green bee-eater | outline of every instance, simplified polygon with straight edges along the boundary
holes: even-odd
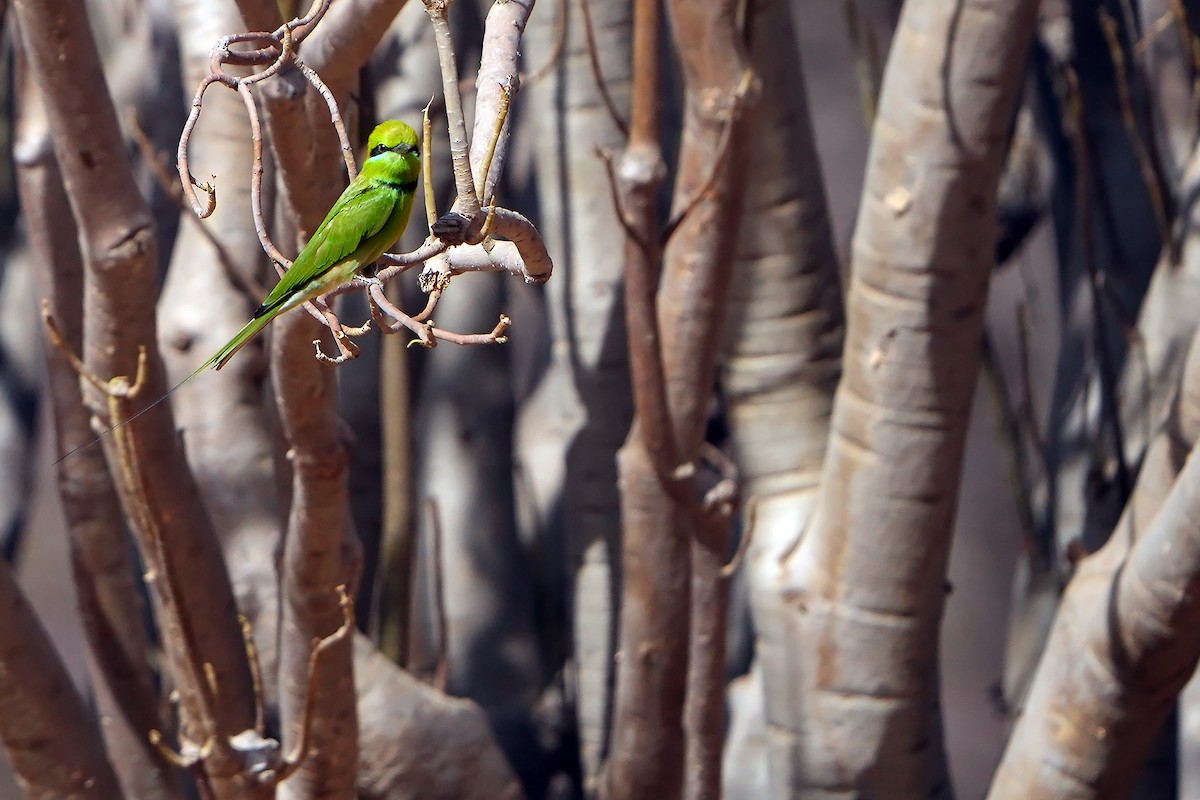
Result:
[[[401,236],[409,218],[416,187],[421,174],[419,141],[416,131],[406,123],[393,120],[379,124],[368,138],[368,156],[359,175],[349,184],[288,270],[254,313],[252,319],[225,345],[186,378],[148,406],[109,429],[88,445],[83,445],[60,457],[61,461],[160,404],[183,385],[209,367],[220,369],[248,342],[276,317],[353,279],[359,271],[371,265]]]
[[[248,342],[277,316],[348,282],[361,270],[376,261],[402,234],[409,218],[416,187],[421,174],[419,141],[416,131],[404,122],[392,120],[378,124],[368,139],[368,156],[359,175],[349,184],[289,269],[255,312],[251,320],[224,346],[196,370],[195,375],[209,367],[220,369]]]

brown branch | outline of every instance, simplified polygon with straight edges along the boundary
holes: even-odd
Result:
[[[661,253],[657,240],[656,194],[667,172],[659,142],[660,131],[659,94],[661,87],[658,37],[661,24],[661,12],[656,0],[636,0],[634,21],[633,94],[629,142],[620,159],[618,174],[618,214],[627,221],[625,299],[631,370],[637,416],[635,425],[639,438],[658,474],[667,482],[678,464],[665,390],[656,301]]]
[[[48,384],[58,454],[79,450],[78,454],[56,464],[58,490],[66,519],[72,574],[90,657],[89,665],[98,713],[108,720],[101,730],[124,794],[151,798],[177,797],[180,788],[146,740],[145,732],[161,725],[140,596],[118,501],[101,448],[86,448],[94,438],[80,392],[79,375],[57,349],[47,346]],[[72,354],[82,345],[83,268],[75,225],[52,150],[41,98],[33,87],[22,57],[15,58],[18,111],[14,157],[26,233],[35,261],[42,267],[34,272],[37,292],[63,323]]]
[[[301,315],[285,315],[276,322],[276,333],[271,342],[271,358],[279,417],[291,464],[292,496],[281,569],[281,633],[279,639],[279,708],[284,751],[308,755],[293,764],[294,773],[283,787],[286,797],[324,796],[342,797],[354,794],[358,745],[351,641],[344,636],[324,656],[320,691],[310,689],[309,678],[313,644],[338,630],[345,620],[338,587],[356,583],[357,574],[351,557],[358,545],[349,526],[347,460],[334,401],[336,389],[333,372],[303,355],[303,342],[312,339],[313,323]],[[315,702],[315,714],[308,709]]]
[[[105,757],[104,744],[85,703],[76,690],[66,668],[20,590],[7,564],[0,560],[0,707],[0,737],[15,775],[28,797],[38,800],[57,798],[83,798],[89,800],[108,800],[122,796],[115,773]]]
[[[718,800],[721,796],[721,760],[724,742],[725,718],[726,627],[728,614],[729,582],[726,571],[738,482],[737,469],[729,459],[715,447],[705,446],[700,450],[719,472],[718,481],[706,494],[696,527],[691,553],[690,622],[687,673],[687,692],[683,721],[687,738],[684,768],[684,797],[690,800]]]
[[[304,684],[304,708],[294,746],[285,759],[287,765],[279,772],[278,781],[285,781],[304,765],[306,759],[311,756],[314,739],[313,729],[319,729],[318,713],[323,710],[318,698],[322,693],[326,681],[321,679],[320,669],[329,658],[326,654],[332,651],[340,644],[351,646],[354,629],[354,614],[353,605],[344,585],[337,585],[337,591],[343,622],[335,631],[313,642],[308,659],[307,679]],[[340,659],[334,657],[332,673],[335,681],[344,677],[340,670],[342,666],[337,663]],[[321,787],[315,787],[314,791],[321,791]]]
[[[610,797],[675,797],[683,789],[690,798],[720,792],[724,632],[712,623],[724,616],[726,582],[720,576],[727,552],[728,518],[705,515],[695,495],[695,471],[715,368],[716,344],[728,282],[742,185],[735,177],[738,160],[720,154],[736,144],[740,105],[739,85],[746,82],[747,69],[732,4],[671,4],[673,32],[685,75],[686,119],[675,198],[680,232],[667,249],[663,284],[659,286],[659,235],[655,212],[656,190],[664,172],[659,141],[660,66],[658,48],[660,12],[657,2],[634,3],[634,90],[629,142],[619,166],[620,210],[633,229],[626,239],[626,314],[637,417],[619,459],[623,521],[621,635],[623,657],[618,666],[608,790]]]
[[[129,171],[128,159],[81,1],[61,0],[53,4],[23,0],[13,3],[20,24],[30,68],[46,102],[49,127],[80,236],[85,266],[84,328],[85,362],[90,375],[130,375],[143,363],[142,389],[121,412],[126,417],[163,395],[165,382],[156,347],[155,309],[157,257],[151,217]],[[189,639],[167,625],[163,643],[181,700],[186,733],[205,739],[209,730],[224,735],[247,729],[252,723],[252,690],[230,585],[221,553],[179,445],[169,406],[160,404],[105,441],[107,457],[122,503],[153,576],[171,575],[170,586],[153,579],[151,589],[161,614],[183,616]],[[189,665],[195,659],[211,665],[223,696],[210,715],[204,683]],[[243,765],[220,754],[204,767],[219,786]],[[112,413],[107,397],[94,386],[87,386],[86,398],[92,412],[102,417]],[[126,455],[133,451],[142,459],[135,474],[129,471]],[[161,564],[154,542],[161,538],[170,540]],[[190,619],[187,609],[206,609]]]

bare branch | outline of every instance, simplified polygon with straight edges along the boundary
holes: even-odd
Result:
[[[103,743],[89,711],[71,681],[71,677],[17,585],[7,564],[0,560],[0,702],[5,710],[0,716],[0,737],[17,778],[31,800],[57,800],[70,797],[92,800],[108,800],[122,796],[117,779],[106,757]]]
[[[164,395],[165,381],[156,346],[155,307],[157,261],[152,220],[130,173],[126,151],[104,80],[82,1],[64,0],[51,4],[22,0],[14,4],[32,72],[45,100],[50,131],[80,235],[86,274],[84,316],[85,365],[92,376],[141,374],[140,389],[118,412],[126,417]],[[164,649],[181,697],[186,730],[203,739],[212,731],[231,735],[252,725],[252,688],[224,561],[183,456],[169,407],[162,403],[104,442],[111,471],[150,572],[152,592],[165,619]],[[193,666],[197,661],[211,665],[223,695],[215,709],[208,702],[205,681]],[[114,413],[108,398],[94,386],[87,386],[86,399],[93,412],[101,417]],[[221,780],[240,770],[241,764],[219,756],[211,765],[210,777]],[[202,605],[209,613],[173,624],[169,618]],[[167,532],[171,547],[157,546]]]
[[[44,108],[21,57],[17,57],[18,117],[14,154],[26,234],[40,269],[34,271],[38,294],[45,298],[42,305],[64,322],[69,358],[56,347],[47,347],[48,386],[59,454],[82,448],[74,457],[59,461],[56,467],[59,493],[67,521],[72,573],[89,650],[93,689],[98,713],[109,720],[101,729],[123,792],[128,795],[162,798],[178,797],[179,786],[145,738],[145,731],[161,725],[140,596],[119,503],[101,448],[85,447],[94,439],[80,392],[79,374],[71,361],[82,344],[83,269],[74,222],[51,145]]]
[[[448,16],[451,0],[425,0],[425,6],[433,26],[441,68],[444,100],[449,128],[450,147],[457,194],[457,206],[469,219],[478,214],[480,205],[472,175],[465,119],[459,89],[459,76]]]

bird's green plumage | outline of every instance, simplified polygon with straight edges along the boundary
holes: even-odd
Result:
[[[405,123],[393,120],[378,125],[368,139],[368,156],[360,173],[337,200],[304,248],[243,329],[198,369],[197,373],[209,367],[219,369],[274,318],[351,280],[358,272],[378,259],[402,234],[409,218],[416,186],[420,178],[420,148],[416,131]]]
[[[59,461],[94,443],[109,432],[132,421],[164,401],[176,390],[209,367],[219,369],[276,317],[349,281],[362,269],[377,260],[402,234],[408,220],[416,187],[421,174],[418,136],[412,126],[395,120],[382,123],[375,128],[368,140],[368,156],[360,173],[341,195],[302,251],[247,324],[224,346],[186,378],[151,404],[107,431],[95,440],[62,456]]]

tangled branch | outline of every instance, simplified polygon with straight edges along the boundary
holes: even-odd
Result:
[[[431,140],[427,106],[423,142],[424,183],[431,234],[414,252],[384,255],[377,263],[377,271],[367,270],[352,281],[303,306],[332,333],[339,352],[336,356],[326,355],[315,340],[317,360],[335,365],[357,357],[359,348],[351,340],[369,331],[373,320],[385,334],[408,330],[417,337],[412,343],[432,348],[440,340],[461,344],[504,343],[511,320],[503,314],[492,332],[467,335],[437,328],[430,317],[453,276],[467,272],[504,271],[532,283],[545,283],[554,268],[546,247],[532,222],[517,212],[495,205],[495,185],[502,168],[508,111],[519,80],[515,58],[511,64],[502,59],[489,65],[486,52],[479,75],[492,75],[499,87],[479,87],[475,136],[484,131],[483,150],[470,149],[447,14],[448,0],[425,0],[437,40],[458,197],[453,210],[439,219],[432,204]],[[334,95],[316,71],[302,60],[299,48],[324,17],[332,0],[315,0],[307,13],[270,32],[248,32],[222,37],[210,52],[210,74],[199,83],[179,144],[177,166],[185,198],[200,220],[212,215],[217,203],[215,175],[207,182],[198,181],[191,172],[187,149],[209,88],[219,84],[240,94],[250,121],[253,150],[251,196],[254,224],[262,248],[282,276],[293,264],[270,239],[262,204],[263,151],[262,126],[253,88],[288,69],[298,70],[325,101],[340,144],[350,182],[358,175],[353,149]],[[429,297],[425,308],[416,316],[408,315],[385,298],[382,284],[418,265],[423,265],[419,285]],[[332,297],[354,289],[366,291],[372,317],[359,327],[344,325],[328,305]],[[506,29],[523,29],[525,20],[494,20],[489,16],[487,36],[503,36]],[[262,67],[258,72],[239,77],[225,71],[229,67]],[[492,114],[479,115],[479,108],[487,108]]]

